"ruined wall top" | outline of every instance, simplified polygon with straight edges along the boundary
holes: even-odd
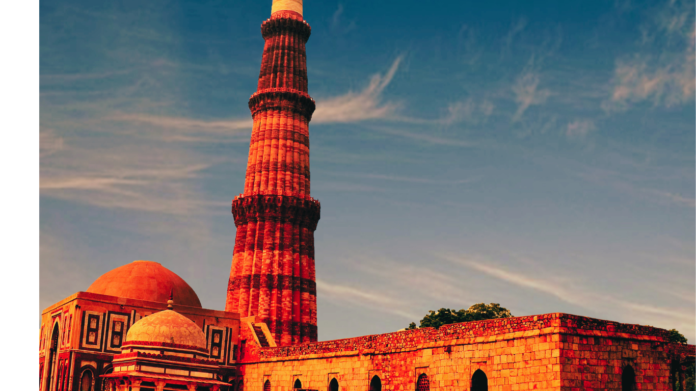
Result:
[[[668,342],[669,331],[648,326],[621,323],[561,313],[550,313],[541,315],[505,318],[445,325],[438,329],[426,328],[352,338],[294,345],[276,348],[266,348],[258,350],[258,358],[262,361],[286,357],[330,354],[344,352],[383,353],[456,344],[492,342],[539,335],[558,334],[584,335],[588,337],[623,338],[664,343]]]

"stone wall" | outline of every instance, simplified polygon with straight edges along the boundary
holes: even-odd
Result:
[[[428,375],[431,391],[470,391],[472,375],[480,369],[487,375],[489,391],[555,390],[606,389],[620,389],[623,364],[629,362],[635,365],[637,389],[664,389],[668,387],[670,356],[667,352],[667,331],[646,326],[630,325],[559,313],[543,315],[454,324],[435,329],[428,328],[354,338],[274,348],[260,348],[250,343],[240,366],[245,391],[263,391],[263,383],[269,379],[272,391],[290,391],[296,379],[300,379],[303,388],[324,391],[328,391],[330,379],[337,378],[341,391],[368,391],[371,378],[376,375],[380,377],[383,391],[415,391],[418,375]],[[693,356],[694,346],[689,351]]]

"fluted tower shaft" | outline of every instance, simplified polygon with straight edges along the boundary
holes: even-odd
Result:
[[[237,230],[225,310],[239,312],[242,317],[257,316],[268,326],[280,346],[317,341],[316,289],[314,257],[314,234],[320,215],[320,204],[310,196],[309,141],[308,125],[316,105],[308,94],[305,45],[312,30],[302,18],[302,0],[274,0],[271,18],[261,24],[261,32],[265,42],[257,90],[249,100],[253,123],[244,192],[232,201],[232,210]]]

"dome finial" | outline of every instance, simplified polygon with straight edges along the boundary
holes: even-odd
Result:
[[[170,296],[168,301],[167,302],[167,307],[169,310],[173,310],[173,303],[174,305],[173,296],[173,289],[171,289],[170,292]]]

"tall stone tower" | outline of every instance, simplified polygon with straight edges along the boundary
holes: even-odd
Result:
[[[273,0],[271,17],[262,23],[261,32],[265,42],[257,91],[250,97],[249,106],[253,119],[253,125],[244,192],[232,201],[232,211],[237,229],[225,310],[239,312],[242,317],[257,316],[267,324],[277,343],[282,346],[317,340],[316,290],[314,256],[314,234],[320,215],[320,203],[310,196],[309,142],[308,124],[316,105],[308,94],[305,45],[312,30],[302,17],[302,0]]]

